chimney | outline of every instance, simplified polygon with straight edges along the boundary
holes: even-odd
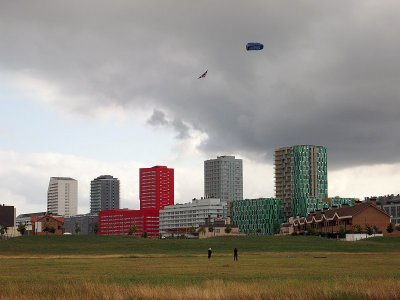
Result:
[[[376,206],[376,200],[378,200],[374,197],[372,198],[370,198],[369,202],[374,206]]]

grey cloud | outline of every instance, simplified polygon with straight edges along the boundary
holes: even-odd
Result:
[[[176,138],[181,139],[185,139],[190,137],[190,127],[186,124],[180,119],[175,118],[173,121],[168,121],[165,116],[165,113],[159,110],[155,109],[154,108],[153,113],[149,119],[147,120],[147,124],[149,124],[153,126],[159,126],[172,128],[173,130],[177,132],[177,134]]]
[[[174,130],[178,132],[177,138],[180,139],[185,139],[190,137],[189,129],[190,131],[190,129],[182,120],[178,119],[174,119],[172,123]]]
[[[158,126],[159,125],[164,126],[168,125],[168,121],[165,118],[165,114],[161,111],[155,109],[153,112],[152,116],[148,119],[147,123],[154,126]]]
[[[329,162],[332,168],[354,165],[400,162],[400,118],[399,83],[400,75],[400,41],[398,37],[400,3],[394,0],[388,1],[357,0],[328,2],[324,1],[254,1],[248,2],[227,0],[194,2],[178,1],[161,2],[143,1],[43,1],[5,1],[0,6],[0,71],[24,72],[55,84],[67,96],[82,96],[92,100],[79,106],[58,105],[85,114],[94,105],[107,105],[114,102],[129,109],[157,107],[148,123],[166,125],[160,113],[167,110],[180,139],[188,137],[189,126],[207,133],[209,139],[200,147],[204,151],[228,153],[240,152],[257,153],[264,159],[272,161],[273,148],[287,145],[308,143],[327,145],[329,153]],[[244,47],[247,41],[259,41],[264,43],[265,49],[259,52],[245,52]],[[197,81],[198,74],[209,68],[207,78]]]

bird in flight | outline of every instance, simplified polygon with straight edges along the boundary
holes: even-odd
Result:
[[[207,69],[202,75],[198,77],[198,79],[205,78],[208,71]]]

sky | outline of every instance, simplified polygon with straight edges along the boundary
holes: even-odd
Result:
[[[81,1],[39,0],[0,0],[0,204],[15,205],[18,214],[46,210],[48,181],[53,176],[67,176],[78,180],[78,213],[88,213],[90,208],[90,181],[100,175],[109,174],[121,180],[121,208],[139,209],[139,168],[164,165],[175,169],[175,203],[184,203],[203,196],[203,161],[222,155],[234,155],[243,160],[244,198],[274,197],[273,153],[276,148],[300,144],[324,145],[328,150],[328,192],[330,196],[355,197],[359,198],[400,193],[400,59],[400,41],[398,37],[400,2],[396,0],[296,1],[249,1],[227,0],[214,1],[90,0]],[[265,45],[263,51],[245,51],[246,42],[260,42]],[[207,70],[207,77],[196,79]]]

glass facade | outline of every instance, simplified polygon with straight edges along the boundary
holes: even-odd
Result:
[[[328,194],[327,171],[327,147],[310,145],[299,145],[291,147],[291,177],[292,183],[291,216],[305,216],[312,210],[318,207],[319,199],[323,198],[327,198]]]
[[[283,206],[281,200],[274,198],[262,198],[258,199],[246,199],[232,202],[232,223],[238,226],[240,232],[250,234],[273,235],[278,227],[283,221]]]

